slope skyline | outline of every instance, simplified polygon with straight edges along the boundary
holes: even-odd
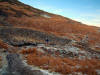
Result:
[[[54,0],[52,3],[52,0],[32,0],[28,1],[22,0],[18,0],[26,4],[33,6],[33,7],[41,9],[48,12],[61,15],[72,19],[83,23],[86,24],[100,27],[100,19],[99,21],[100,17],[100,6],[99,8],[100,4],[99,6],[100,1],[98,0],[80,0],[82,1],[78,0],[69,0],[71,1],[67,0]]]

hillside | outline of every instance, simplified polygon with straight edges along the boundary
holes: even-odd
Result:
[[[100,36],[99,30],[100,28],[89,26],[86,25],[76,21],[70,19],[62,16],[53,14],[37,9],[24,4],[16,0],[17,1],[12,2],[8,0],[4,0],[0,2],[0,26],[4,26],[17,27],[29,29],[32,29],[45,32],[50,33],[56,34],[56,35],[65,37],[70,38],[76,40],[80,41],[79,40],[85,35],[88,35],[89,39],[90,39],[89,42],[94,45],[95,42],[95,44],[100,41],[99,38],[99,34]]]
[[[20,2],[17,0],[0,0],[0,75],[100,75],[100,38],[99,40],[100,34],[100,29],[99,27],[89,26],[85,24],[79,22],[63,16],[47,12],[30,6]]]

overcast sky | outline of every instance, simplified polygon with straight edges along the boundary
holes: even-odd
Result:
[[[75,20],[79,21],[85,24],[99,26],[100,28],[100,0],[19,0],[26,4],[33,6],[33,7],[41,9],[52,13],[59,14],[72,19]]]

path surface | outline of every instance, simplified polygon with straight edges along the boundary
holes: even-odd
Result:
[[[51,73],[47,70],[44,70],[34,66],[28,65],[23,59],[22,60],[23,56],[24,55],[18,54],[18,50],[17,49],[19,48],[16,48],[12,47],[7,44],[6,44],[1,41],[0,42],[0,46],[3,46],[1,47],[8,51],[4,52],[3,52],[1,48],[0,52],[1,50],[0,55],[1,55],[3,60],[2,61],[2,69],[0,69],[0,75],[59,75],[61,74],[53,73],[55,72]]]
[[[25,66],[22,59],[21,58],[23,57],[19,56],[21,55],[16,52],[18,51],[17,48],[12,47],[7,44],[6,44],[1,41],[0,42],[0,46],[1,48],[6,49],[7,52],[2,52],[2,49],[1,50],[0,55],[1,55],[3,60],[2,61],[2,69],[0,69],[0,75],[43,75],[43,73],[39,70],[32,70],[27,66]]]

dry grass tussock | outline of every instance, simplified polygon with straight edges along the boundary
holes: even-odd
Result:
[[[27,62],[28,64],[38,66],[41,68],[45,69],[49,69],[51,71],[58,72],[64,74],[71,74],[69,73],[74,74],[76,72],[80,72],[84,74],[93,75],[97,75],[97,74],[96,70],[100,69],[100,60],[96,59],[90,59],[92,60],[87,59],[83,60],[80,60],[76,58],[72,59],[68,58],[54,57],[49,55],[45,55],[42,53],[38,51],[37,51],[36,47],[35,49],[24,50],[23,49],[21,53],[23,54],[27,54],[27,58],[26,56]]]

